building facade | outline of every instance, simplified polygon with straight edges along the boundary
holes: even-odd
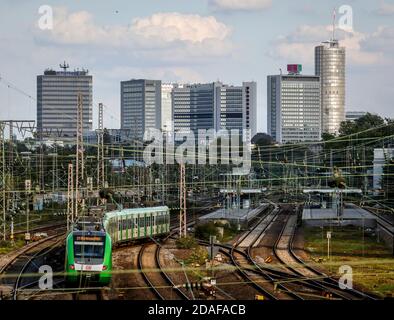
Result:
[[[43,75],[37,76],[37,130],[42,139],[51,138],[63,140],[76,137],[77,123],[77,104],[78,94],[82,93],[83,101],[83,126],[85,132],[92,130],[92,76],[88,74],[88,71],[66,71],[67,67],[62,71],[46,70]]]
[[[257,114],[257,86],[255,82],[244,82],[242,86],[232,86],[223,84],[220,82],[204,84],[180,85],[173,89],[173,117],[175,130],[188,129],[197,133],[199,129],[213,129],[217,131],[224,129],[230,130],[237,129],[241,132],[244,129],[251,129],[253,136],[256,132],[257,122],[256,112]]]
[[[174,129],[175,131],[190,130],[197,133],[199,129],[210,129],[214,128],[215,122],[215,91],[216,83],[210,83],[208,84],[181,85],[173,89],[173,113]]]
[[[315,48],[315,75],[320,76],[321,86],[322,123],[322,131],[334,134],[338,133],[341,121],[345,121],[345,64],[346,59],[345,48],[339,46],[339,42],[336,40],[332,40],[325,42]]]
[[[252,137],[257,133],[257,86],[256,82],[245,82],[240,86],[231,86],[218,83],[215,89],[216,91],[216,102],[215,106],[216,114],[216,130],[225,129],[230,130],[235,129],[241,131],[244,129],[250,129]]]
[[[367,113],[368,112],[360,111],[350,111],[346,112],[345,120],[347,121],[354,121],[366,115]]]
[[[121,129],[131,129],[133,137],[138,140],[143,140],[145,131],[149,129],[160,129],[162,124],[161,117],[162,112],[161,107],[162,100],[161,93],[161,80],[132,79],[132,80],[121,82]]]
[[[178,87],[178,84],[172,83],[163,83],[161,87],[161,127],[163,131],[170,132],[173,130],[172,122],[172,93],[173,89]]]
[[[291,72],[287,75],[272,75],[267,77],[267,115],[268,133],[273,139],[279,143],[293,143],[313,141],[319,141],[321,138],[321,119],[320,86],[320,80],[318,76],[310,76]]]

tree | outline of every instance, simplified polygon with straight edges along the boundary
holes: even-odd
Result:
[[[269,135],[265,133],[257,133],[252,139],[252,143],[259,146],[267,146],[275,144],[273,138]]]
[[[362,133],[370,129],[380,127],[385,124],[385,120],[381,117],[377,115],[374,115],[370,113],[368,113],[363,116],[353,121],[345,121],[341,123],[339,130],[339,136],[345,136],[354,134],[358,133]]]

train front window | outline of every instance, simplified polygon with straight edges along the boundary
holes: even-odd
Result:
[[[104,257],[105,241],[105,237],[92,237],[90,240],[89,237],[83,237],[87,239],[78,239],[82,237],[77,237],[74,240],[74,255],[76,259],[101,259]]]

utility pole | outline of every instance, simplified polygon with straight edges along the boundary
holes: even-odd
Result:
[[[25,180],[25,184],[26,202],[26,227],[25,240],[26,244],[28,244],[31,238],[30,233],[30,228],[29,224],[30,224],[29,218],[30,212],[30,202],[31,184],[31,180]]]
[[[5,242],[6,238],[6,181],[5,176],[6,172],[5,151],[4,134],[5,124],[4,122],[0,122],[0,167],[1,189],[1,194],[2,199],[0,203],[0,205],[2,209],[3,219],[2,217],[3,231],[3,239]]]
[[[43,137],[41,132],[40,138],[39,147],[38,164],[37,162],[38,167],[39,179],[38,186],[39,184],[40,191],[44,191],[45,190],[45,186],[44,167],[44,156]]]
[[[14,158],[13,137],[13,122],[11,119],[8,124],[9,124],[9,131],[8,152],[8,167],[7,165],[8,171],[7,170],[8,176],[8,181],[6,181],[9,193],[7,207],[8,211],[13,210],[15,201],[14,184],[13,170],[14,164]]]
[[[185,172],[185,163],[181,162],[183,163],[180,163],[180,182],[179,186],[180,196],[180,210],[179,219],[180,223],[179,228],[179,234],[180,238],[185,237],[186,237],[187,232],[186,209],[186,193]]]
[[[83,134],[83,96],[79,92],[77,102],[77,133],[76,156],[76,168],[75,189],[75,193],[76,197],[74,214],[75,216],[82,215],[85,208],[85,201],[83,193],[85,185],[84,172],[84,157]]]
[[[100,189],[104,187],[105,183],[105,177],[104,156],[104,138],[103,117],[103,104],[99,103],[98,127],[97,134],[98,147],[97,148],[97,193],[99,194]],[[98,201],[100,201],[99,198],[98,196]]]
[[[67,230],[69,230],[70,226],[70,221],[72,225],[74,222],[74,181],[73,177],[74,177],[73,169],[73,165],[71,162],[68,166],[68,187],[67,192],[68,190],[67,197]]]
[[[57,160],[58,154],[56,153],[50,153],[52,154],[47,155],[52,157],[52,193],[54,194],[57,189],[58,183],[58,174],[57,165],[58,161]]]

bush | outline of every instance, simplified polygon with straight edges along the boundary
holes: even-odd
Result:
[[[5,248],[7,248],[11,246],[11,241],[8,241],[0,240],[0,247]]]
[[[188,236],[186,237],[185,237],[177,239],[176,244],[177,248],[180,249],[189,249],[197,247],[197,243],[195,239],[192,237]]]
[[[218,232],[215,224],[213,223],[215,222],[209,222],[204,224],[198,225],[195,229],[195,237],[199,239],[209,241],[211,235],[212,236],[218,236]]]
[[[194,249],[188,258],[187,257],[186,264],[193,264],[191,263],[203,265],[205,262],[208,258],[208,254],[207,250],[203,247],[199,247],[199,245],[195,250]]]

